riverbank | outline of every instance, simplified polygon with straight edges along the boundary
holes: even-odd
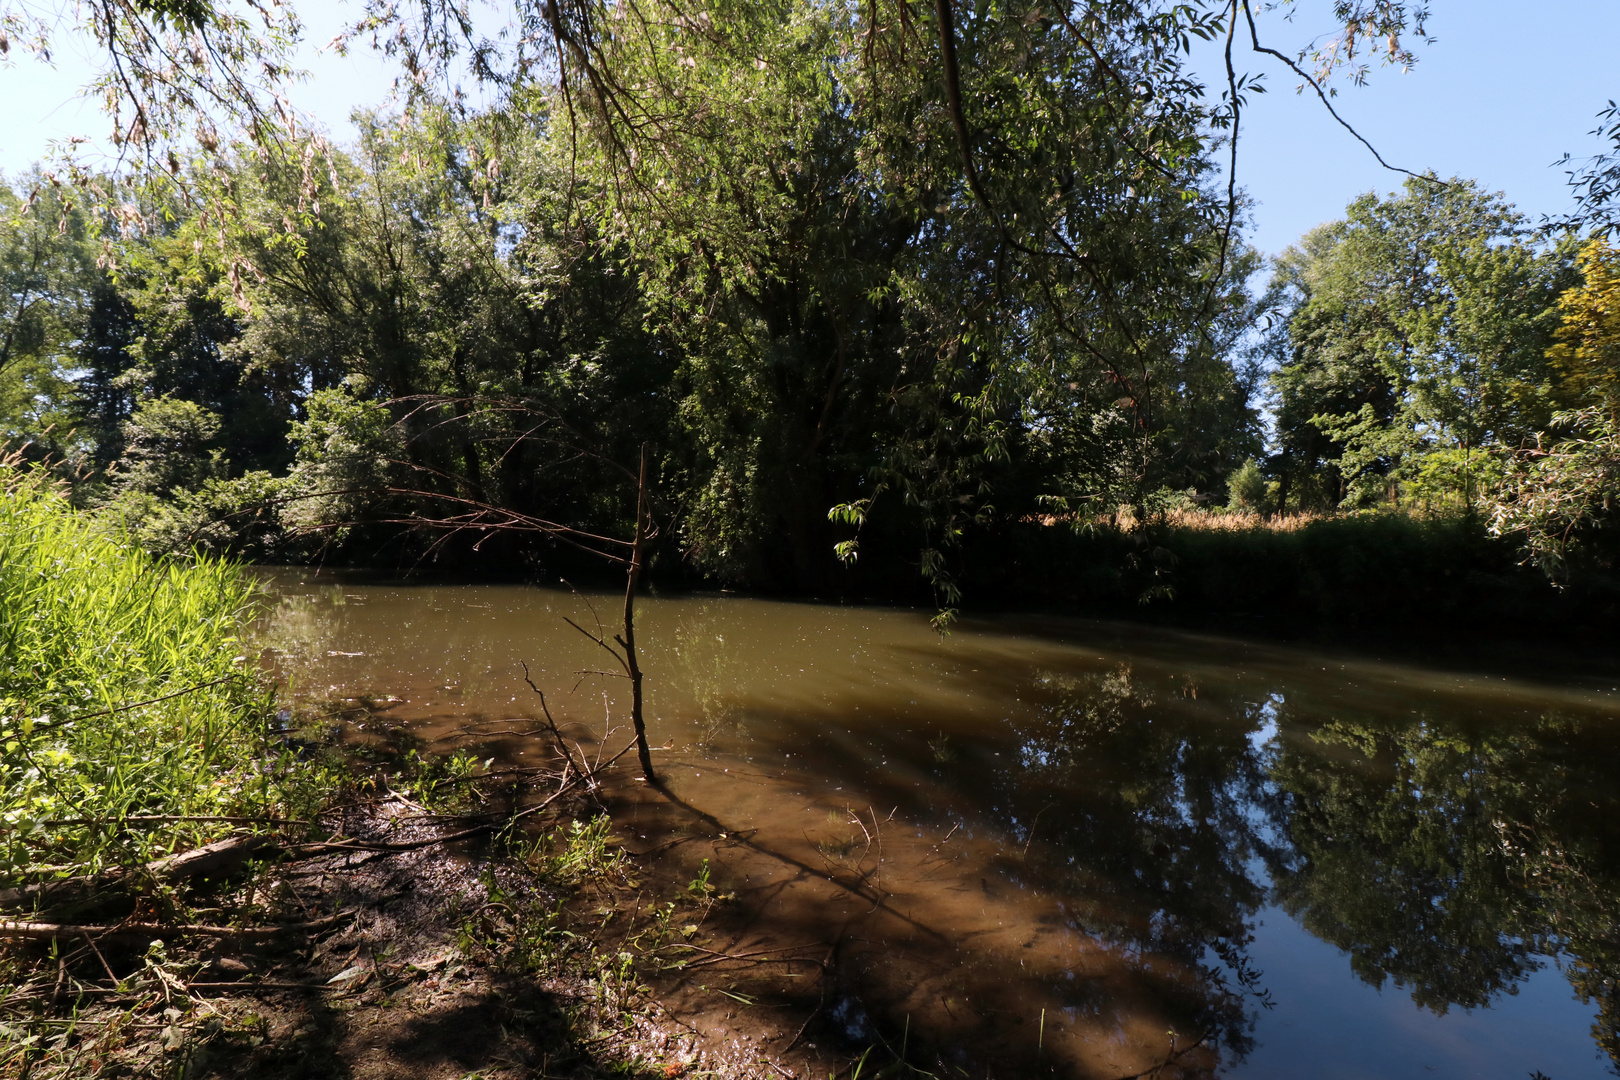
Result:
[[[449,776],[443,762],[408,754],[343,793],[313,831],[248,831],[255,855],[205,880],[165,881],[164,912],[151,912],[151,894],[101,895],[99,905],[79,901],[72,926],[46,908],[0,928],[8,942],[0,1023],[5,1027],[4,1077],[357,1078],[803,1076],[790,1051],[765,1057],[752,1032],[697,1016],[676,1017],[646,980],[720,954],[709,947],[707,923],[721,899],[701,880],[685,888],[650,883],[611,836],[611,820],[594,804],[601,777],[530,770],[487,777]],[[827,1073],[841,1068],[799,1048]],[[104,914],[133,898],[124,919]]]
[[[1565,580],[1556,584],[1525,559],[1514,539],[1490,536],[1482,519],[1387,512],[1275,520],[1197,510],[1128,531],[1103,525],[1079,531],[1067,523],[1021,522],[988,534],[966,535],[961,577],[965,608],[1036,610],[1299,640],[1330,641],[1382,640],[1428,644],[1531,637],[1543,639],[1613,638],[1620,629],[1620,577],[1602,560],[1577,559]]]
[[[380,741],[338,714],[279,709],[275,689],[248,657],[242,634],[255,584],[237,568],[210,559],[156,561],[68,504],[40,473],[0,468],[0,1078],[245,1077],[686,1076],[743,1077],[776,1071],[720,1024],[701,1028],[661,1007],[646,978],[722,956],[706,945],[706,921],[723,900],[706,881],[648,883],[614,838],[601,800],[606,772],[553,738],[547,765],[479,769],[464,753],[429,754],[403,729]]]
[[[991,529],[968,528],[943,563],[962,592],[958,608],[965,617],[1026,614],[1103,619],[1289,641],[1431,649],[1491,642],[1538,641],[1570,646],[1611,642],[1620,632],[1620,574],[1602,548],[1574,553],[1564,577],[1556,583],[1526,559],[1516,538],[1490,536],[1483,519],[1392,511],[1277,517],[1187,509],[1129,528],[1099,519],[1083,529],[1064,519],[1006,521]],[[668,547],[653,556],[646,590],[670,598],[718,593],[805,602],[932,608],[938,600],[921,579],[894,569],[915,562],[916,550],[878,550],[832,573],[822,588],[796,594],[692,576]],[[428,559],[400,567],[322,567],[347,581],[416,581],[426,584],[555,584],[562,578],[583,589],[622,590],[623,575],[560,548],[522,564],[495,559],[454,561],[453,569]]]

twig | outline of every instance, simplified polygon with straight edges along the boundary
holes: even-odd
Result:
[[[309,983],[249,981],[228,982],[193,982],[185,984],[188,990],[231,990],[235,989],[250,990],[292,990],[296,989],[334,991],[343,990],[347,987],[321,982]]]
[[[1369,150],[1383,168],[1443,187],[1452,186],[1445,182],[1407,169],[1389,164],[1374,146],[1337,112],[1322,85],[1283,53],[1260,43],[1254,17],[1248,0],[1240,0],[1249,27],[1253,51],[1279,59],[1307,85],[1311,87],[1331,116],[1358,141]]]
[[[1213,1032],[1206,1031],[1193,1042],[1178,1051],[1175,1049],[1176,1037],[1172,1032],[1171,1039],[1171,1052],[1163,1061],[1156,1065],[1142,1071],[1117,1078],[1117,1080],[1139,1080],[1156,1075],[1185,1055],[1201,1045],[1210,1038]]]
[[[526,662],[520,661],[524,674],[524,680],[539,697],[543,713],[546,719],[547,726],[560,752],[569,764],[574,764],[572,756],[562,735],[559,728],[551,714],[544,694],[532,679]],[[582,767],[577,771],[584,772]]]
[[[72,722],[111,715],[179,697],[244,677],[237,672],[218,679],[190,687],[186,689],[161,696],[97,712],[85,714],[71,718]]]
[[[820,999],[817,1006],[807,1017],[793,1038],[780,1052],[784,1054],[793,1049],[804,1035],[811,1023],[825,1007],[827,1000],[827,983],[829,972],[829,967],[836,953],[837,941],[835,941],[829,949],[827,956],[820,964],[822,970],[821,989]]]
[[[1038,812],[1032,822],[1023,850],[1022,857],[1027,861],[1028,850],[1033,840],[1041,816],[1056,803],[1049,803]]]

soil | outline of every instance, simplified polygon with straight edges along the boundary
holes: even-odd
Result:
[[[778,1013],[764,1024],[747,1015],[739,994],[690,1010],[669,1008],[640,972],[617,964],[622,952],[649,945],[648,930],[681,919],[663,954],[703,958],[718,989],[728,962],[704,952],[708,938],[701,926],[724,900],[668,882],[671,900],[653,901],[664,885],[638,882],[636,866],[607,848],[607,872],[567,886],[548,882],[513,853],[513,845],[472,839],[405,851],[351,851],[263,869],[235,893],[218,898],[237,920],[251,913],[259,925],[316,921],[340,913],[330,929],[262,943],[223,937],[197,944],[179,934],[159,944],[106,938],[96,949],[64,949],[66,964],[52,965],[47,945],[25,943],[12,956],[58,979],[17,979],[0,1007],[6,1041],[35,1039],[39,1053],[11,1055],[0,1076],[162,1076],[272,1080],[495,1080],[506,1077],[746,1077],[828,1075],[850,1063],[804,1044],[786,1045],[804,1018]],[[355,804],[321,823],[333,833],[362,842],[404,843],[457,831],[464,823],[436,818],[403,796],[394,794]],[[525,929],[536,920],[551,926],[554,947],[538,958],[524,954]],[[542,835],[588,807],[577,802],[533,834]]]

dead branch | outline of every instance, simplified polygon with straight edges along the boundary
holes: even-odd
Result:
[[[147,864],[136,873],[120,868],[93,875],[83,875],[18,887],[0,891],[0,911],[30,908],[40,910],[84,903],[103,890],[135,878],[170,883],[203,875],[234,871],[256,854],[266,854],[277,845],[266,836],[241,836],[228,838],[193,850],[165,857]]]
[[[309,820],[255,816],[209,815],[129,815],[116,818],[78,818],[50,819],[43,822],[46,827],[63,827],[110,824],[123,825],[136,824],[140,825],[170,823],[222,823],[242,825],[297,825],[308,826],[315,823]],[[0,827],[0,832],[11,831]]]
[[[236,927],[201,924],[127,923],[105,925],[88,925],[36,922],[17,920],[0,920],[0,938],[19,938],[29,940],[46,940],[66,938],[94,939],[139,936],[158,938],[173,936],[191,936],[259,940],[268,939],[282,933],[324,929],[354,915],[356,910],[350,909],[324,918],[307,922],[263,927]]]
[[[559,751],[569,765],[574,766],[581,774],[585,771],[582,764],[576,765],[557,724],[551,714],[544,694],[532,679],[526,662],[520,661],[524,672],[524,680],[539,697],[546,724]]]

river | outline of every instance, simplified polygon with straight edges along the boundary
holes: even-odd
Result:
[[[963,1074],[1123,1077],[1169,1063],[1159,1074],[1245,1078],[1579,1078],[1617,1075],[1620,1026],[1620,680],[1614,666],[1502,653],[1420,663],[1071,618],[969,618],[941,638],[921,611],[687,595],[643,600],[638,621],[655,761],[675,800],[650,792],[626,766],[614,813],[623,843],[687,874],[708,870],[728,900],[729,949],[804,947],[833,972],[778,964],[726,985],[736,1000],[817,1009],[820,1035],[850,1048],[903,1039]],[[436,750],[463,747],[503,762],[541,761],[546,747],[505,722],[539,715],[522,662],[573,735],[615,753],[629,739],[622,681],[588,673],[612,660],[563,622],[610,623],[617,598],[526,586],[413,583],[299,570],[271,570],[260,643],[298,701],[365,701],[372,724],[407,729]]]

